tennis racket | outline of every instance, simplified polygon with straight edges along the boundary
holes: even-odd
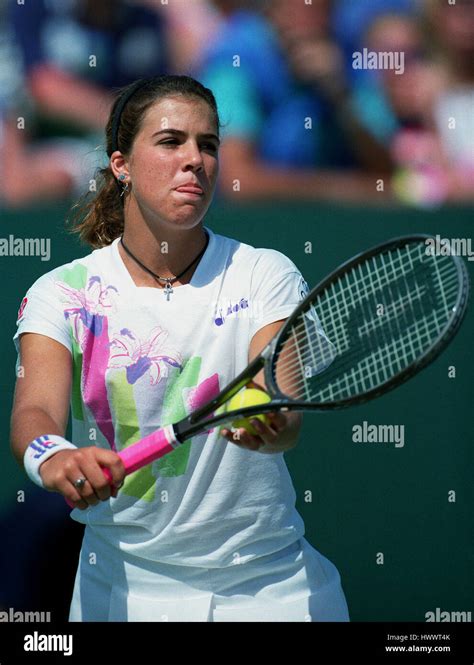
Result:
[[[390,240],[350,259],[319,283],[301,302],[277,334],[255,359],[213,399],[177,423],[164,426],[119,453],[128,474],[171,452],[189,439],[221,422],[277,410],[333,410],[360,404],[377,397],[398,386],[432,362],[455,336],[465,316],[469,291],[469,280],[464,261],[454,254],[436,255],[431,254],[427,235],[411,235]],[[225,412],[225,404],[263,369],[270,402]],[[103,469],[105,475],[111,480],[109,470]]]

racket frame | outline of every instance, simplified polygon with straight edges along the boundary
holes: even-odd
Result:
[[[374,257],[397,248],[402,248],[413,242],[425,242],[429,239],[435,240],[434,236],[427,234],[412,234],[397,237],[359,253],[340,265],[316,285],[288,318],[275,336],[252,362],[212,400],[173,426],[177,439],[182,442],[203,431],[203,418],[209,416],[204,424],[210,428],[218,422],[229,421],[238,417],[249,417],[270,411],[324,411],[341,409],[364,403],[390,391],[405,382],[431,363],[448,345],[460,327],[466,312],[470,289],[468,272],[462,258],[454,254],[449,255],[456,267],[459,287],[456,303],[452,310],[452,315],[435,340],[422,356],[385,382],[368,391],[349,398],[323,403],[310,403],[306,401],[292,399],[280,391],[274,377],[272,360],[293,323],[312,300],[332,283],[348,272],[354,267]],[[215,415],[215,411],[249,383],[252,378],[263,368],[266,390],[271,398],[271,402],[244,408],[224,414]]]

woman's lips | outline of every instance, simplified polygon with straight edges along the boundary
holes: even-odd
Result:
[[[176,191],[183,193],[191,194],[199,196],[202,196],[204,193],[202,189],[200,187],[191,185],[184,185],[186,186],[181,186],[177,188],[176,187]]]

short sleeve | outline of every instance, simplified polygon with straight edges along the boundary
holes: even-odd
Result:
[[[276,321],[288,318],[310,291],[309,287],[301,273],[288,257],[274,250],[266,250],[255,266],[252,282],[252,292],[254,299],[250,319],[250,341],[257,331],[267,325]],[[312,344],[315,349],[316,364],[313,369],[315,374],[322,372],[333,362],[336,352],[333,343],[327,338],[315,308],[311,307],[306,313],[306,329],[309,334],[316,333],[317,337],[312,337]]]
[[[19,336],[23,333],[29,332],[41,334],[51,338],[62,344],[72,353],[72,347],[69,323],[65,317],[63,304],[52,277],[49,273],[39,278],[28,290],[20,305],[17,321],[17,331],[12,339],[19,354]]]
[[[250,339],[261,328],[278,320],[287,318],[292,313],[299,303],[309,292],[308,286],[301,273],[289,258],[276,250],[263,250],[261,255],[257,261],[252,274],[252,296],[253,302],[251,307],[252,315],[250,319]]]

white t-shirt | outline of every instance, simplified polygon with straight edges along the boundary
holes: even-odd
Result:
[[[160,288],[136,287],[118,251],[118,238],[112,244],[42,275],[31,287],[22,303],[14,342],[18,351],[18,335],[27,332],[41,333],[58,341],[71,352],[73,360],[73,381],[71,397],[72,441],[77,446],[95,445],[118,451],[166,424],[177,422],[216,394],[247,366],[250,341],[255,333],[265,325],[288,317],[309,288],[293,262],[276,250],[254,248],[206,229],[211,240],[189,284],[175,287],[169,302]],[[298,540],[304,533],[304,523],[295,508],[295,492],[282,454],[263,454],[242,449],[224,439],[217,428],[199,435],[170,454],[127,477],[118,497],[83,511],[73,510],[72,519],[93,526],[112,544],[145,559],[182,565],[222,567],[272,553]]]

